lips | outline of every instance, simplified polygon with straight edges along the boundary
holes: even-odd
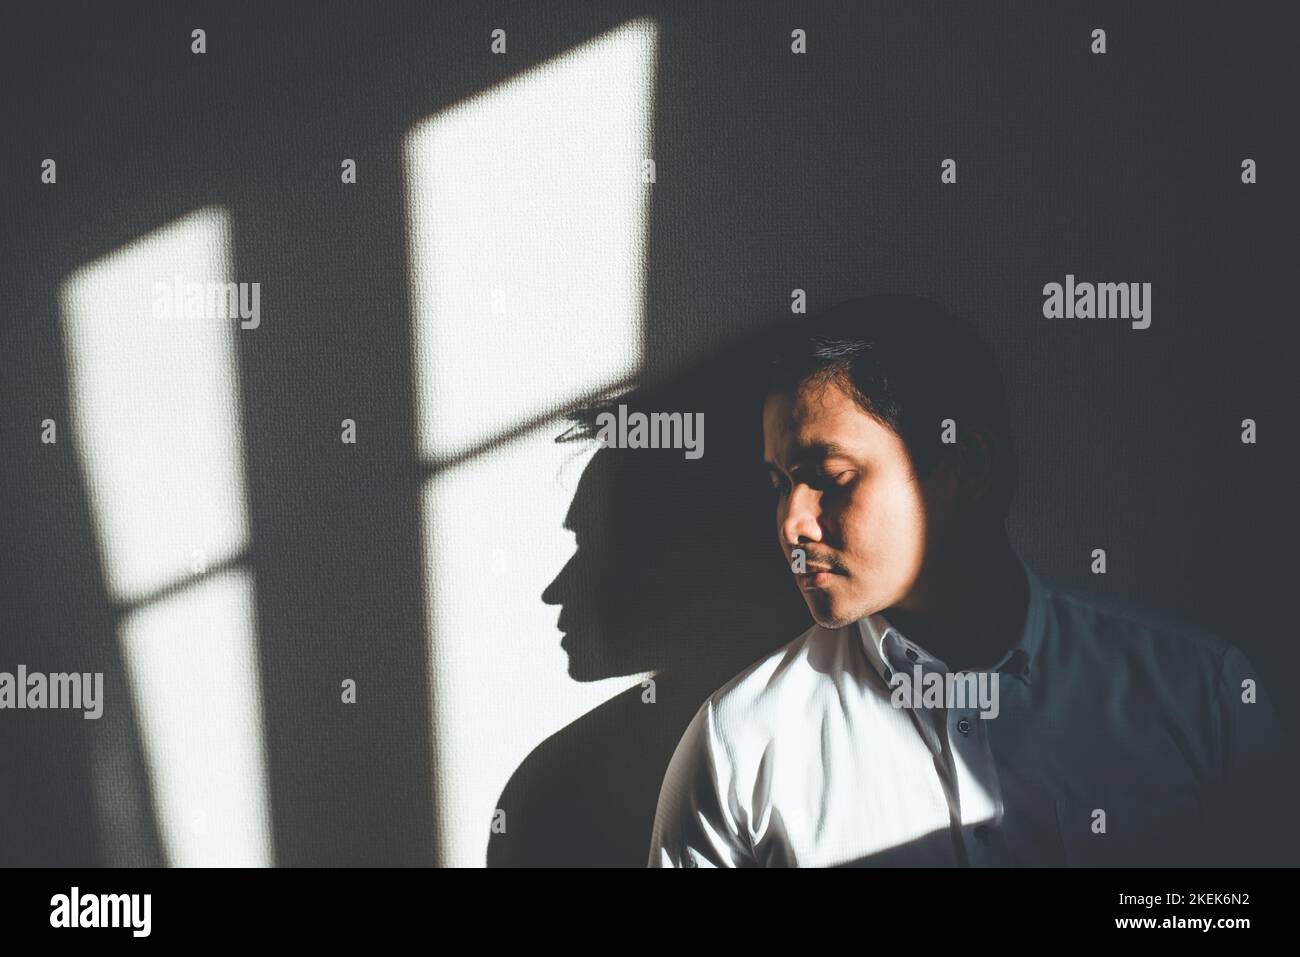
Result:
[[[795,574],[801,588],[816,588],[828,584],[837,573],[828,567],[818,566],[810,566],[806,572]]]

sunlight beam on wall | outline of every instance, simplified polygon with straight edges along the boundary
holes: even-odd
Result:
[[[231,223],[225,209],[201,209],[77,270],[60,287],[60,308],[69,372],[70,435],[82,470],[109,597],[124,609],[118,635],[133,701],[107,701],[105,707],[135,707],[167,861],[181,866],[263,865],[272,862],[252,578],[239,566],[205,577],[205,569],[239,558],[249,546],[236,345],[240,319],[217,315],[213,300],[187,318],[182,305],[163,318],[159,311],[160,289],[208,288],[231,280]],[[142,604],[141,600],[160,591],[162,598]]]
[[[657,29],[653,21],[637,19],[423,121],[411,130],[404,143],[417,381],[418,447],[425,460],[442,461],[631,376],[640,368],[651,186],[642,176],[651,157]],[[564,423],[559,417],[438,474],[425,485],[422,499],[440,864],[462,866],[483,865],[495,803],[512,772],[539,742],[630,685],[626,676],[581,685],[570,678],[556,627],[557,611],[539,596],[574,551],[572,537],[563,527],[576,482],[573,447],[554,443]]]

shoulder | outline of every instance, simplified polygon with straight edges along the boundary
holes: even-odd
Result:
[[[855,653],[856,624],[833,630],[814,625],[794,639],[750,665],[712,693],[697,712],[697,722],[706,723],[715,745],[735,763],[745,752],[762,751],[779,731],[798,735],[798,721],[815,721],[824,698],[837,695],[836,688],[842,681],[866,667],[863,655]]]
[[[1212,695],[1223,675],[1249,669],[1249,662],[1241,651],[1214,630],[1128,599],[1104,594],[1088,588],[1044,582],[1045,599],[1049,612],[1049,632],[1058,636],[1058,658],[1083,666],[1092,660],[1113,674],[1116,666],[1154,684],[1175,686],[1186,691],[1191,684]]]

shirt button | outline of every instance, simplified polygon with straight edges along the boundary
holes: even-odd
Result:
[[[971,724],[969,720],[965,718],[963,718],[958,721],[957,728],[962,735],[969,735],[971,728]]]

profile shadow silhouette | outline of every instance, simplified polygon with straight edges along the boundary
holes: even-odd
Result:
[[[575,410],[559,442],[595,441],[597,415],[616,410],[704,413],[703,456],[688,460],[684,449],[601,448],[583,473],[564,523],[576,536],[577,551],[540,596],[560,609],[558,624],[572,679],[583,682],[654,672],[653,681],[630,687],[539,744],[511,776],[496,805],[505,812],[506,829],[490,834],[487,866],[645,866],[658,793],[668,761],[689,720],[710,693],[749,664],[793,638],[808,626],[807,611],[790,580],[773,536],[770,497],[761,460],[760,394],[754,379],[767,334],[725,350],[652,387],[635,390],[595,407]]]

